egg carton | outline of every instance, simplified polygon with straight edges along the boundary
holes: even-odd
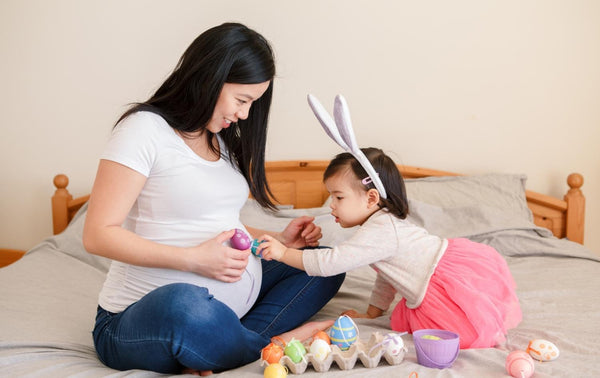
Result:
[[[334,361],[341,370],[349,370],[353,368],[358,360],[367,368],[373,368],[378,366],[382,357],[391,365],[396,365],[402,362],[407,351],[405,347],[402,348],[399,354],[395,355],[390,354],[383,342],[384,338],[380,333],[374,332],[366,343],[359,339],[346,350],[342,350],[336,345],[331,345],[331,351],[325,359],[321,360],[317,358],[310,352],[304,355],[303,359],[297,363],[293,362],[288,356],[283,356],[279,363],[287,367],[290,372],[294,374],[300,374],[304,373],[309,365],[312,365],[315,371],[320,372],[325,372],[329,370]],[[307,350],[309,350],[309,345],[307,341],[304,344]]]

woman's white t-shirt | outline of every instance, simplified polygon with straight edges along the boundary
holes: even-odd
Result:
[[[249,189],[246,180],[227,160],[228,152],[219,139],[223,157],[214,162],[204,160],[191,150],[161,116],[150,112],[136,112],[120,122],[113,131],[101,159],[110,160],[131,168],[147,177],[147,181],[122,226],[146,239],[162,244],[183,247],[195,246],[227,230],[244,227],[239,218],[239,213],[247,198]],[[252,255],[241,280],[234,283],[226,283],[192,273],[167,269],[142,267],[113,261],[99,297],[99,305],[111,312],[120,312],[154,289],[172,283],[188,283],[207,288],[212,295],[229,306],[240,318],[252,307],[260,290],[262,274],[260,260]]]

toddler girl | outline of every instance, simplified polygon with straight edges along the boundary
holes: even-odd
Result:
[[[391,313],[391,328],[399,332],[430,328],[450,330],[459,334],[461,349],[491,347],[503,342],[507,330],[516,326],[521,321],[521,311],[515,291],[515,284],[504,258],[492,247],[465,239],[445,239],[431,234],[406,219],[409,210],[404,182],[395,162],[378,148],[361,149],[376,172],[386,194],[382,196],[359,161],[350,153],[339,153],[324,172],[324,182],[331,196],[331,209],[336,221],[344,228],[361,226],[348,240],[332,248],[299,250],[286,247],[267,234],[261,238],[267,241],[261,244],[263,258],[276,260],[305,271],[311,276],[331,276],[367,265],[375,269],[377,276],[366,314],[351,310],[344,313],[353,317],[375,318],[381,316],[389,307],[398,292],[402,297]]]

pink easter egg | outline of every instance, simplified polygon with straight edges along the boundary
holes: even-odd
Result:
[[[530,355],[522,350],[517,350],[510,353],[507,358],[505,366],[507,371],[512,377],[519,378],[528,378],[532,376],[534,372],[534,362]]]
[[[236,229],[234,234],[230,241],[232,247],[239,250],[246,250],[250,248],[251,244],[251,240],[242,229]]]

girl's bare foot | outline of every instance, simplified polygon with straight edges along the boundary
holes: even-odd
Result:
[[[316,332],[324,330],[330,327],[334,324],[334,320],[327,320],[323,321],[318,321],[306,323],[297,328],[277,336],[287,343],[293,338],[302,341],[306,340],[313,336]]]

